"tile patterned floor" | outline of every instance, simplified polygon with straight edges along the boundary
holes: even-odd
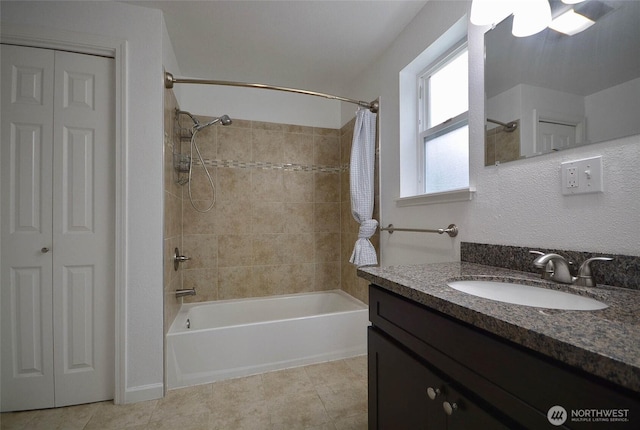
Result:
[[[105,402],[54,409],[0,414],[0,430],[163,430],[167,429],[196,430],[367,430],[367,364],[366,355],[352,358],[294,368],[188,388],[169,391],[168,395],[162,399],[126,405],[114,405],[110,402]]]

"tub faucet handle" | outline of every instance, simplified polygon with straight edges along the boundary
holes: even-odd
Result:
[[[177,271],[180,263],[190,260],[190,258],[180,254],[180,250],[176,247],[174,250],[173,262],[174,270]]]

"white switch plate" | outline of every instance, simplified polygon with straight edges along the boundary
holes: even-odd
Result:
[[[571,195],[591,193],[603,192],[602,156],[578,160],[561,163],[562,191],[562,195]]]

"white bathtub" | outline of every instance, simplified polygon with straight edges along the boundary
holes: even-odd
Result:
[[[167,335],[167,383],[169,389],[208,383],[224,379],[359,355],[366,353],[366,328],[368,324],[368,306],[340,290],[323,292],[295,294],[291,295],[187,304],[183,304]]]

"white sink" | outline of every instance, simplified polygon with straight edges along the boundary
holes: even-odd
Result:
[[[462,280],[447,283],[452,288],[476,296],[502,302],[521,305],[551,309],[574,310],[597,310],[607,308],[607,305],[594,299],[587,297],[555,290],[507,282],[490,281],[480,280]]]

